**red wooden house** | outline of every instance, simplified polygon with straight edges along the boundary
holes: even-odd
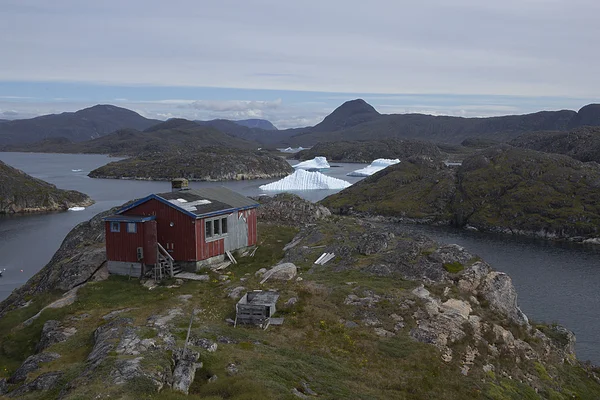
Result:
[[[184,270],[195,271],[206,264],[223,260],[226,252],[245,248],[256,244],[257,236],[256,202],[224,187],[213,187],[200,189],[183,189],[161,194],[152,194],[120,209],[115,215],[104,218],[106,234],[106,249],[109,272],[115,274],[141,276],[156,270],[172,261]]]

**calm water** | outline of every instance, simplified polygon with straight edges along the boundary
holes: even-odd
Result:
[[[480,256],[497,269],[509,273],[518,291],[520,307],[533,321],[560,322],[576,333],[578,357],[600,364],[600,256],[600,246],[585,246],[498,235],[491,235],[452,229],[421,226],[409,227],[426,234],[443,243],[458,243]],[[89,194],[97,203],[83,211],[21,216],[0,217],[0,268],[8,268],[0,282],[0,300],[4,299],[15,288],[21,285],[47,263],[69,231],[78,223],[89,219],[96,214],[111,207],[120,205],[131,199],[170,190],[170,182],[129,181],[93,179],[86,177],[89,171],[114,159],[99,155],[72,155],[13,153],[0,153],[0,160],[65,189],[74,189]],[[274,180],[242,181],[218,183],[244,194],[253,196],[261,193],[259,186]],[[335,164],[341,166],[330,169],[326,174],[355,183],[362,178],[345,177],[346,173],[365,166],[364,164]],[[317,201],[337,191],[318,190],[297,193],[312,201]],[[191,182],[192,187],[208,186],[215,183]]]

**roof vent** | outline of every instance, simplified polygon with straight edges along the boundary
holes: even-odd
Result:
[[[172,190],[173,192],[178,191],[185,190],[189,189],[189,183],[187,179],[183,178],[176,178],[171,181],[172,186]]]

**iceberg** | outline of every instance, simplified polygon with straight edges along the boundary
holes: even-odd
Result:
[[[391,165],[395,164],[400,163],[400,159],[376,159],[368,166],[364,168],[356,170],[347,174],[348,176],[363,177],[367,177],[372,175],[378,172]]]
[[[72,207],[68,208],[68,211],[81,211],[85,210],[85,207]]]
[[[261,190],[268,191],[308,190],[325,189],[344,189],[352,185],[349,182],[339,179],[327,176],[319,172],[310,172],[302,169],[298,169],[292,174],[278,181],[263,185],[259,187]]]
[[[81,172],[84,170],[80,169],[72,169],[72,172]]]
[[[296,169],[302,169],[306,170],[313,169],[317,170],[330,168],[330,166],[325,157],[315,157],[315,158],[311,160],[307,160],[293,166]]]
[[[302,147],[300,146],[297,148],[288,147],[284,149],[277,149],[280,150],[281,152],[290,153],[296,153],[305,149],[305,148]]]

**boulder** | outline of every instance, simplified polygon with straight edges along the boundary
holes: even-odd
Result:
[[[6,379],[5,378],[1,378],[0,381],[0,397],[8,392],[8,384]]]
[[[262,283],[269,279],[281,280],[285,280],[287,281],[293,279],[297,274],[297,268],[295,264],[287,262],[289,263],[284,263],[274,266],[263,275],[263,280],[260,282]]]
[[[236,300],[240,298],[242,295],[242,294],[246,289],[246,288],[242,286],[239,286],[231,290],[228,296],[229,298],[236,299]]]
[[[18,369],[14,373],[8,380],[9,383],[16,383],[24,381],[26,380],[28,374],[40,368],[40,364],[49,362],[60,358],[60,354],[54,353],[40,353],[28,357]]]
[[[40,352],[44,350],[50,346],[56,343],[62,342],[66,340],[71,336],[77,332],[77,328],[71,327],[63,328],[58,321],[54,320],[48,320],[44,325],[42,329],[41,337],[36,347],[36,352]]]

